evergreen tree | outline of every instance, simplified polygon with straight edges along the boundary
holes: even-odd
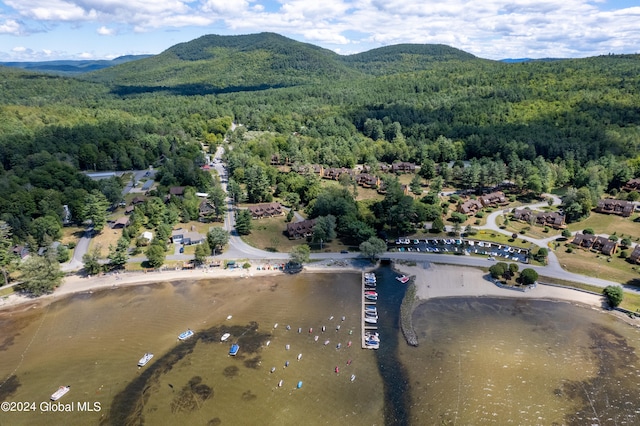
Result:
[[[56,258],[56,253],[49,249],[44,256],[33,255],[24,261],[20,267],[22,274],[21,278],[22,282],[18,287],[18,289],[34,296],[38,296],[52,292],[57,287],[61,284],[64,274],[60,271],[60,266]]]
[[[251,233],[252,225],[252,219],[251,212],[246,209],[242,209],[237,211],[236,216],[235,228],[239,235],[247,235]]]

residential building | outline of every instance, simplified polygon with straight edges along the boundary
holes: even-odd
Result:
[[[116,220],[117,221],[112,222],[112,229],[120,229],[125,227],[129,225],[129,220],[130,220],[128,216],[123,216]]]
[[[313,234],[313,229],[315,225],[316,221],[315,219],[310,219],[292,223],[288,223],[286,231],[289,238],[292,239],[297,239],[309,237]]]
[[[615,253],[618,247],[618,242],[609,240],[607,237],[588,234],[577,233],[574,237],[572,244],[584,249],[592,250],[606,255],[611,256]]]
[[[411,173],[415,172],[416,166],[414,163],[408,162],[396,162],[391,165],[391,171],[394,173]]]
[[[283,213],[282,204],[275,202],[273,203],[265,203],[252,206],[248,206],[247,208],[251,213],[253,219],[257,219],[282,215]]]
[[[176,186],[174,187],[170,187],[169,190],[169,195],[174,196],[178,196],[182,197],[184,194],[185,188],[187,187],[181,186]]]
[[[476,199],[468,199],[462,203],[457,206],[457,212],[467,215],[472,215],[474,214],[483,208],[482,203]]]
[[[508,204],[508,201],[502,191],[493,192],[480,196],[479,199],[484,207],[495,207]]]
[[[535,212],[529,209],[525,208],[523,209],[516,209],[514,213],[514,219],[529,223],[534,223],[541,226],[549,226],[555,229],[560,229],[565,228],[565,216],[557,212]]]
[[[365,188],[377,188],[380,184],[380,177],[367,173],[361,173],[356,176],[356,180],[357,184]]]
[[[630,262],[635,263],[640,263],[640,244],[636,244],[635,248],[634,249],[630,255],[628,259]]]
[[[635,178],[630,180],[623,186],[623,190],[630,192],[635,191],[640,192],[640,178]]]
[[[173,230],[171,237],[173,243],[176,244],[190,245],[199,244],[205,240],[206,236],[195,231],[187,231],[183,229],[179,229],[177,230]]]
[[[619,215],[625,217],[629,217],[633,213],[634,209],[634,204],[628,201],[612,199],[605,199],[599,200],[595,211],[599,213],[610,214],[614,214]]]
[[[215,213],[215,209],[211,202],[207,200],[202,200],[199,206],[199,218],[201,221],[204,220],[209,217]]]

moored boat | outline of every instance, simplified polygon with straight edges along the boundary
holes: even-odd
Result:
[[[187,330],[181,333],[178,337],[179,340],[185,340],[193,336],[194,334],[194,333],[191,329],[187,329]]]
[[[151,353],[145,353],[141,359],[139,360],[137,365],[140,367],[144,366],[145,365],[152,359],[154,355]]]
[[[410,279],[411,278],[405,275],[400,275],[402,276],[397,276],[396,279],[397,280],[402,283],[404,284],[408,282]]]
[[[232,335],[229,333],[224,333],[221,337],[221,341],[225,341]]]
[[[366,293],[364,297],[368,300],[373,301],[377,301],[377,295],[367,294]]]
[[[70,386],[61,386],[51,395],[50,399],[53,401],[56,401],[69,392],[70,388]]]
[[[377,317],[365,317],[364,320],[366,323],[371,324],[377,324]]]
[[[237,355],[237,354],[239,350],[239,345],[237,344],[232,344],[231,349],[230,347],[229,355],[233,356]]]

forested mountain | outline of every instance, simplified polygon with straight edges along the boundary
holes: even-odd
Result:
[[[485,60],[445,46],[398,45],[346,57],[274,34],[265,33],[246,36],[208,36],[172,47],[162,54],[70,78],[0,67],[0,221],[8,222],[19,240],[37,232],[32,223],[43,216],[61,220],[63,204],[71,205],[75,220],[82,221],[81,204],[94,191],[100,191],[113,201],[118,197],[114,186],[87,181],[79,171],[159,167],[160,193],[172,185],[190,185],[205,193],[211,186],[210,178],[199,169],[203,162],[200,143],[219,144],[233,120],[244,125],[232,138],[235,147],[227,158],[239,184],[254,175],[276,187],[278,173],[269,163],[274,153],[293,162],[352,167],[355,163],[413,161],[430,169],[435,163],[479,159],[468,172],[477,177],[464,180],[451,173],[442,177],[447,184],[493,182],[501,177],[515,180],[522,189],[547,190],[556,185],[583,188],[593,202],[606,190],[618,189],[626,179],[640,175],[640,55],[614,55],[581,59],[508,63]],[[318,194],[310,190],[299,197],[308,203]],[[298,181],[286,191],[303,190]],[[242,137],[247,130],[260,136]]]
[[[104,82],[118,86],[121,93],[129,93],[168,90],[175,94],[200,94],[258,90],[307,84],[320,79],[342,80],[356,77],[358,73],[343,64],[336,53],[312,45],[295,41],[273,33],[262,33],[242,36],[228,36],[206,35],[190,42],[178,44],[151,58],[92,73],[82,77],[97,82]]]

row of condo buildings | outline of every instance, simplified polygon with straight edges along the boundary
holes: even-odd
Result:
[[[502,191],[497,191],[485,194],[484,194],[475,198],[470,198],[458,205],[456,210],[460,213],[467,215],[472,215],[486,207],[498,207],[507,205],[509,202]]]

